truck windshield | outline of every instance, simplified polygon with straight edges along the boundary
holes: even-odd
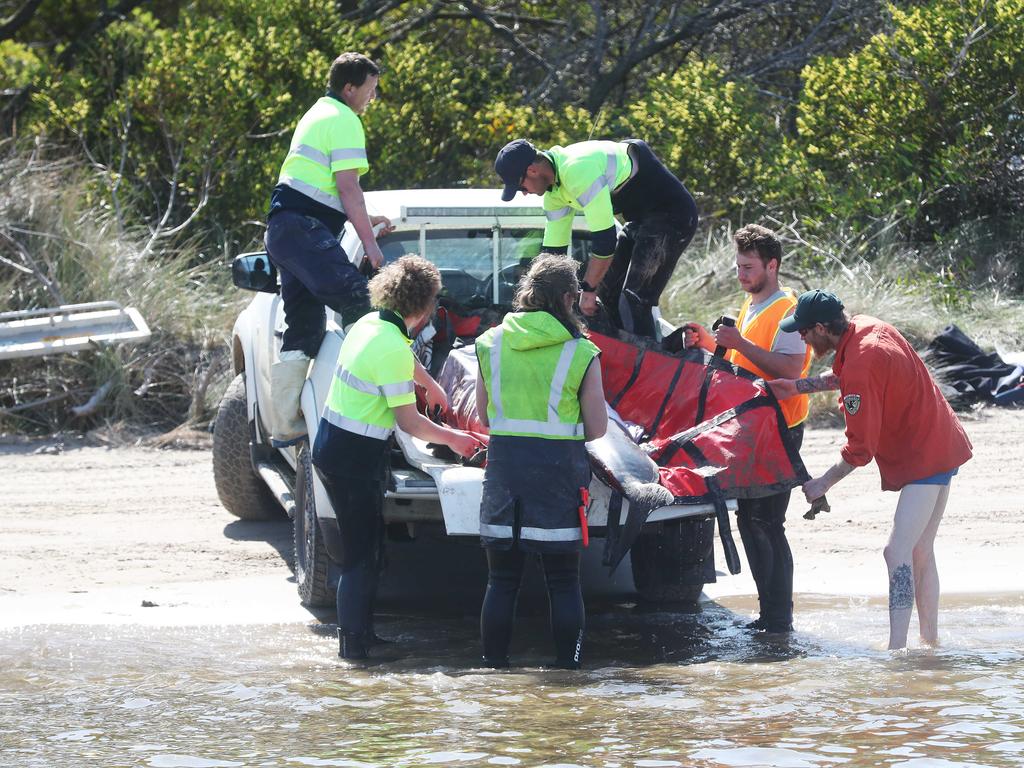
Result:
[[[471,307],[486,306],[492,304],[511,305],[521,262],[531,260],[541,251],[542,229],[482,229],[431,229],[424,232],[424,256],[438,266],[441,273],[444,294],[460,304]],[[407,254],[419,254],[421,250],[421,231],[405,231],[390,235],[379,241],[387,263]],[[590,235],[586,232],[574,232],[572,256],[583,265],[589,256]],[[495,260],[495,238],[499,232],[497,256]],[[497,302],[495,302],[495,280],[497,284]]]

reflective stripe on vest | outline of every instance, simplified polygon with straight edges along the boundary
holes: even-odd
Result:
[[[606,187],[613,189],[615,185],[615,181],[617,172],[617,158],[615,154],[608,154],[607,159],[605,174],[594,181],[589,188],[582,193],[577,199],[579,205],[584,208]]]
[[[336,377],[349,386],[358,391],[372,395],[392,396],[415,392],[415,385],[413,381],[382,385],[377,385],[358,377],[350,371],[339,366],[336,372]]]
[[[492,345],[489,354],[491,366],[491,388],[490,397],[496,414],[491,420],[491,429],[520,434],[524,433],[556,437],[565,437],[576,438],[584,435],[583,423],[570,424],[559,421],[558,409],[574,354],[579,342],[578,338],[564,342],[550,387],[547,407],[548,415],[547,421],[505,418],[501,394],[501,354],[503,329],[499,327],[494,330]]]
[[[369,424],[346,417],[328,407],[323,410],[322,417],[335,427],[357,434],[383,440],[387,439],[392,433],[394,429],[387,429],[374,425]]]
[[[573,210],[567,206],[556,210],[545,211],[545,215],[548,221],[555,221],[563,218],[571,214]]]
[[[550,529],[531,527],[522,527],[520,530],[520,538],[538,541],[573,541],[582,539],[582,532],[580,526],[568,528],[556,528]]]
[[[337,211],[344,213],[344,208],[337,194],[331,194],[324,191],[311,184],[292,177],[282,177],[278,183],[288,186],[318,202]]]
[[[520,529],[520,539],[527,540],[551,542],[572,541],[582,540],[582,531],[580,527],[546,529],[542,528],[525,526]],[[480,534],[491,538],[504,539],[511,539],[513,535],[513,530],[512,526],[480,523]]]
[[[330,156],[315,148],[305,144],[298,144],[290,150],[290,155],[297,155],[323,166],[330,172],[331,164],[340,160],[351,159],[367,160],[367,152],[363,149],[335,149],[331,151]]]

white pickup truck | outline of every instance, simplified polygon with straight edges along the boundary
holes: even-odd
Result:
[[[275,449],[269,443],[270,368],[279,355],[284,318],[274,270],[263,252],[238,256],[232,266],[236,285],[257,292],[234,324],[231,347],[235,378],[226,391],[215,422],[213,464],[217,492],[226,509],[241,519],[267,519],[284,511],[294,522],[294,567],[301,601],[310,606],[331,604],[334,599],[330,553],[338,545],[338,528],[329,500],[312,468],[308,442],[296,448]],[[443,281],[442,304],[498,316],[510,306],[521,261],[539,253],[545,218],[540,207],[500,201],[498,190],[461,189],[370,192],[365,195],[369,212],[389,217],[396,231],[380,242],[387,261],[416,252],[438,265]],[[414,536],[425,526],[442,526],[448,536],[477,536],[483,470],[439,458],[420,441],[397,429],[383,517],[392,531]],[[715,580],[712,553],[715,508],[710,503],[682,505],[671,504],[652,510],[632,550],[632,573],[640,596],[652,600],[696,601],[705,582]],[[334,311],[327,310],[327,332],[302,394],[302,406],[310,436],[314,436],[344,335]],[[611,488],[594,474],[588,518],[592,537],[606,533]],[[439,371],[448,347],[436,350],[428,329],[414,344],[414,350],[433,373]],[[583,264],[589,256],[589,234],[581,217],[577,221],[571,254]],[[353,230],[348,226],[340,239],[344,250],[358,265],[363,251]],[[630,505],[627,498],[620,513],[624,522]],[[656,483],[656,466],[648,460]]]

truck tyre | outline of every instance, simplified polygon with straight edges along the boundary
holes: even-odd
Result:
[[[216,490],[220,500],[225,509],[240,519],[253,521],[274,519],[282,514],[282,509],[260,478],[256,474],[252,465],[250,447],[251,443],[245,387],[244,373],[240,373],[230,384],[221,401],[214,424],[213,449],[213,467]]]
[[[691,518],[662,522],[661,529],[640,534],[630,550],[633,580],[641,599],[647,602],[674,602],[697,603],[704,584],[704,576],[707,559],[713,557],[714,520],[707,518]]]
[[[334,605],[336,593],[328,588],[329,558],[317,518],[313,482],[313,468],[308,441],[304,441],[296,459],[296,505],[293,523],[294,555],[294,572],[301,603],[309,607],[322,607]]]

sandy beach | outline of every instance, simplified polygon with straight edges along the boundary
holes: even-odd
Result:
[[[286,559],[293,543],[287,523],[241,523],[224,510],[216,498],[208,449],[158,449],[147,447],[106,447],[89,440],[37,441],[17,439],[0,445],[0,468],[7,499],[0,512],[0,626],[45,623],[272,623],[310,620],[311,614],[300,606]],[[957,476],[936,545],[943,594],[1024,591],[1024,530],[1020,522],[1024,508],[1019,491],[1024,464],[1020,411],[988,409],[961,417],[976,451],[974,458]],[[796,563],[795,589],[798,607],[802,594],[882,596],[888,587],[881,555],[898,495],[880,491],[877,470],[871,465],[855,472],[829,493],[833,512],[808,521],[801,517],[807,506],[798,490],[790,505],[788,529]],[[819,474],[835,460],[844,438],[840,429],[811,429],[806,434],[802,455],[810,473]],[[748,573],[727,575],[719,552],[719,580],[704,591],[710,600],[756,593]]]

